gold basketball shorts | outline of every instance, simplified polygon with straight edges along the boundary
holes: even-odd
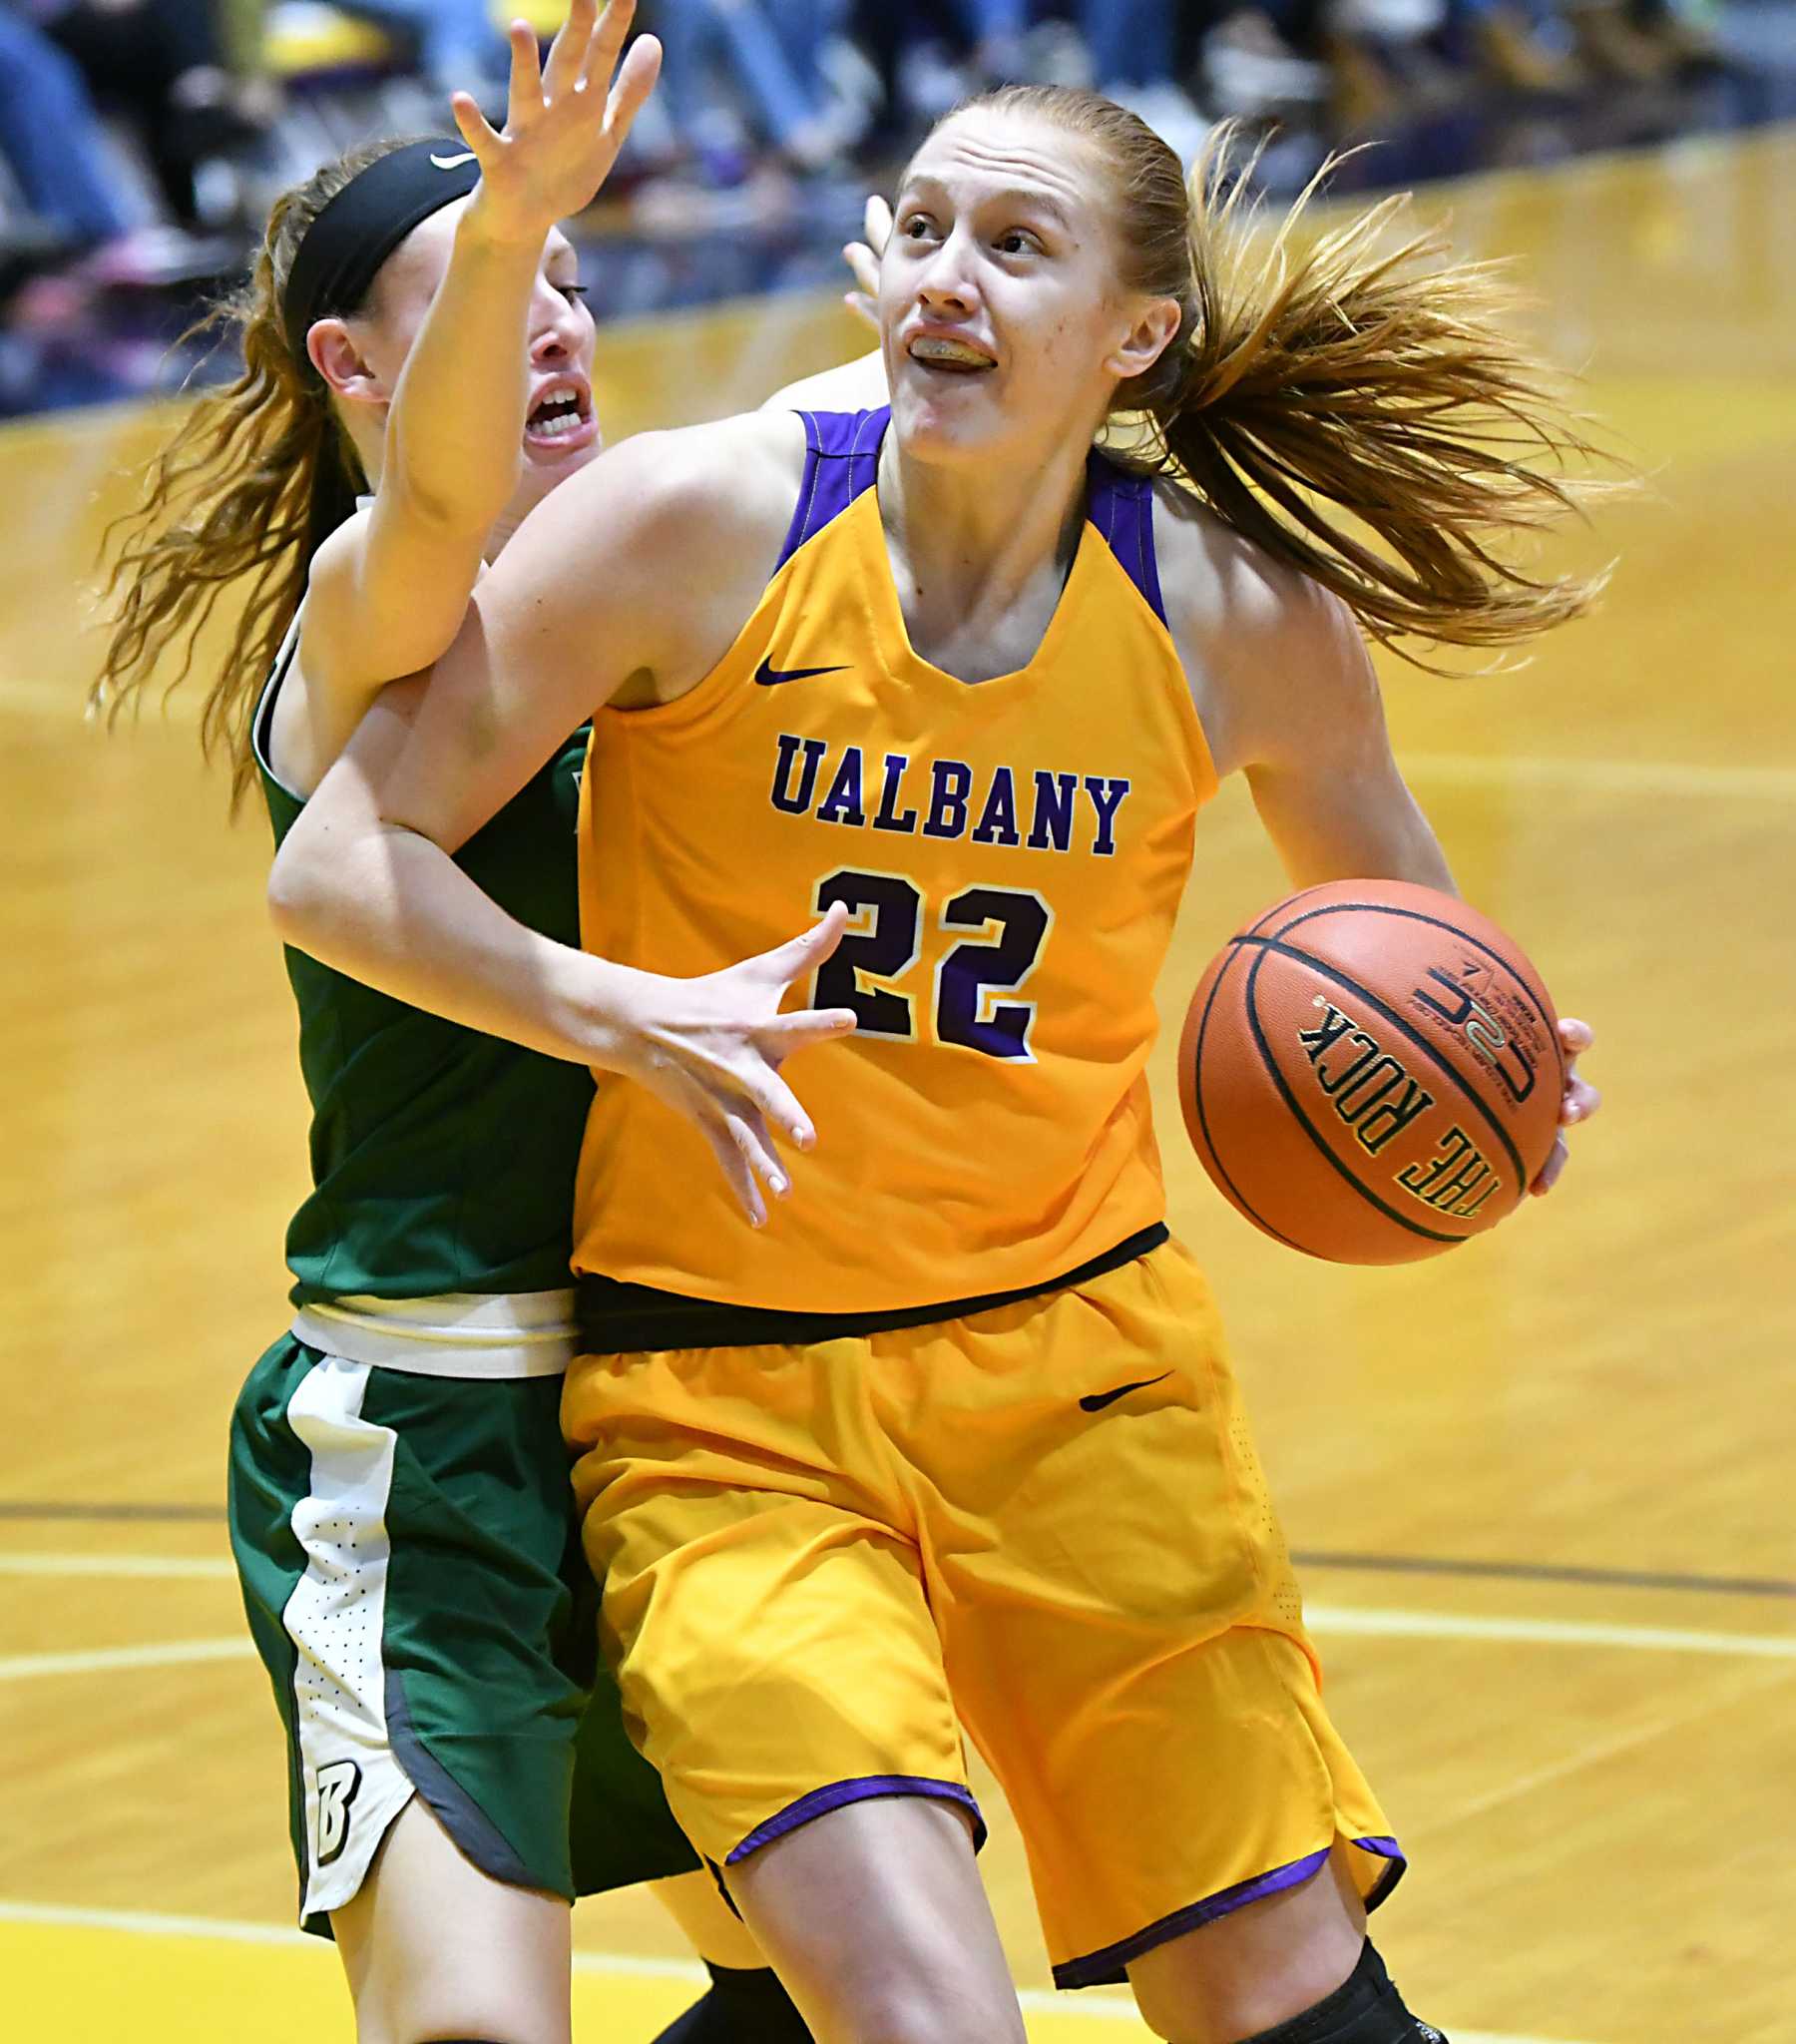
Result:
[[[579,1358],[563,1394],[589,1559],[605,1581],[604,1626],[632,1734],[662,1774],[674,1814],[701,1853],[724,1868],[828,1810],[861,1798],[910,1793],[958,1803],[982,1831],[966,1772],[963,1723],[1000,1783],[1021,1828],[1058,1984],[1115,1982],[1132,1958],[1227,1910],[1310,1877],[1340,1839],[1369,1904],[1382,1899],[1404,1864],[1375,1798],[1328,1721],[1287,1551],[1259,1469],[1207,1284],[1191,1258],[1171,1244],[1089,1282],[943,1322],[801,1346],[710,1347]]]

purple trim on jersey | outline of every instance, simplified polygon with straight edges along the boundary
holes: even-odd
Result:
[[[1179,1909],[1115,1944],[1052,1968],[1056,1988],[1070,1989],[1124,1983],[1129,1962],[1190,1930],[1242,1906],[1303,1883],[1322,1869],[1332,1848],[1327,1847]],[[1367,1897],[1366,1906],[1370,1911],[1385,1899],[1406,1865],[1395,1838],[1353,1839],[1354,1845],[1394,1862]]]
[[[849,507],[876,479],[878,455],[890,414],[890,407],[855,413],[798,413],[805,426],[807,445],[805,469],[797,503],[775,571],[775,575],[800,547]]]
[[[986,1842],[987,1828],[974,1796],[964,1786],[937,1779],[894,1775],[879,1775],[845,1780],[806,1793],[757,1826],[726,1854],[725,1865],[735,1865],[763,1846],[831,1810],[862,1800],[893,1796],[916,1796],[953,1802],[967,1808],[974,1820],[974,1847],[977,1852]]]
[[[1088,464],[1088,517],[1104,536],[1122,568],[1163,626],[1166,620],[1158,576],[1153,534],[1154,495],[1150,479],[1123,470],[1095,450]]]

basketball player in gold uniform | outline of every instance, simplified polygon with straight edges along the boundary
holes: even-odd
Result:
[[[575,1229],[585,1342],[563,1405],[625,1708],[682,1823],[778,1966],[818,2038],[980,2044],[1024,2035],[973,1857],[982,1825],[965,1778],[964,1722],[1016,1808],[1059,1982],[1130,1980],[1146,2021],[1173,2044],[1425,2044],[1364,1930],[1404,1863],[1390,1824],[1326,1719],[1296,1590],[1201,1275],[1167,1236],[1144,1080],[1153,987],[1189,866],[1195,813],[1223,775],[1241,769],[1295,883],[1369,874],[1450,886],[1443,854],[1393,765],[1361,629],[1492,646],[1582,610],[1594,588],[1506,570],[1486,544],[1563,506],[1567,487],[1503,437],[1520,417],[1546,455],[1579,445],[1490,317],[1488,277],[1374,250],[1375,218],[1261,268],[1236,249],[1218,180],[1188,199],[1176,160],[1134,117],[1089,94],[1010,89],[948,118],[907,170],[879,287],[890,409],[753,418],[629,443],[535,513],[486,580],[424,703],[392,691],[281,855],[272,900],[288,939],[414,1003],[600,1069]],[[788,1176],[750,1089],[718,1118],[698,1102],[712,974],[807,906],[848,932],[816,974],[802,1091],[801,1166]],[[579,718],[596,714],[582,812],[583,952],[512,923],[449,857]],[[681,1048],[618,1081],[614,1035],[652,974],[690,988]],[[1112,456],[1093,443],[1118,413],[1148,421]],[[1348,504],[1387,544],[1366,548],[1329,508]],[[790,1016],[749,1032],[776,1059]],[[1564,1118],[1596,1106],[1573,1076]],[[718,1021],[716,1069],[740,1040]]]

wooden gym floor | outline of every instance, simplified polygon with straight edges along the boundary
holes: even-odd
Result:
[[[1656,483],[1578,549],[1619,551],[1612,600],[1513,679],[1453,684],[1391,669],[1390,705],[1408,769],[1446,838],[1464,889],[1524,937],[1567,1009],[1596,1022],[1607,1106],[1558,1196],[1457,1257],[1404,1273],[1314,1267],[1259,1240],[1203,1185],[1161,1097],[1174,1222],[1215,1272],[1331,1672],[1331,1698],[1414,1859],[1378,1933],[1413,2004],[1466,2044],[1790,2044],[1789,1931],[1796,1909],[1796,1592],[1792,1117],[1796,744],[1790,697],[1791,563],[1796,560],[1796,135],[1787,131],[1431,190],[1470,250],[1523,256],[1552,349],[1590,366],[1590,403],[1628,436]],[[349,2030],[331,1955],[293,1942],[276,1724],[242,1632],[220,1519],[224,1418],[244,1367],[284,1322],[278,1244],[303,1171],[301,1102],[281,966],[261,915],[262,823],[224,827],[222,786],[199,772],[189,712],[104,740],[79,720],[91,654],[76,633],[99,512],[160,421],[115,411],[21,425],[0,438],[0,802],[3,806],[0,1280],[7,1333],[0,1426],[0,2028],[69,2044],[124,2036],[314,2044]],[[829,308],[779,301],[602,336],[613,432],[752,400],[843,344]],[[589,2044],[647,2039],[690,1993],[678,1941],[651,1904],[630,1894],[581,1908],[580,2036]],[[1242,799],[1210,814],[1164,1001],[1170,1015],[1223,932],[1280,886]],[[1014,1834],[1003,1826],[985,1863],[1025,1986],[1046,1982]],[[1116,1997],[1031,1995],[1037,2040],[1144,2036]]]

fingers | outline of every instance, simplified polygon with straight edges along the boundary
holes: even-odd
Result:
[[[646,35],[638,38],[629,51],[607,102],[604,124],[606,132],[616,148],[621,148],[628,136],[637,116],[653,91],[660,74],[663,53],[661,44],[654,36]]]
[[[582,91],[602,87],[611,78],[635,16],[637,0],[610,0],[598,22],[596,34],[590,33],[579,72],[578,87]],[[587,12],[590,25],[593,8],[588,0]]]
[[[1589,1119],[1600,1108],[1601,1096],[1597,1089],[1579,1076],[1573,1063],[1570,1063],[1560,1117],[1562,1126],[1570,1126]],[[1594,1032],[1585,1021],[1564,1016],[1559,1023],[1560,1040],[1571,1060],[1591,1049],[1594,1042]]]
[[[725,1114],[750,1113],[763,1129],[769,1124],[802,1151],[814,1149],[816,1140],[814,1126],[773,1063],[757,1052],[753,1061],[743,1070],[729,1072],[725,1081],[714,1084]]]
[[[567,16],[552,42],[543,74],[543,94],[552,105],[574,89],[583,72],[594,37],[597,0],[571,0]]]
[[[892,232],[892,215],[886,202],[877,195],[870,195],[865,203],[863,215],[863,239],[843,246],[842,255],[853,276],[856,289],[844,295],[844,302],[853,313],[878,331],[879,262]]]
[[[751,1109],[728,1114],[725,1118],[733,1144],[754,1177],[765,1184],[772,1193],[783,1198],[790,1193],[790,1182],[775,1152],[770,1134],[759,1112]]]
[[[1600,1091],[1572,1071],[1569,1076],[1560,1114],[1561,1126],[1568,1127],[1587,1120],[1598,1111],[1601,1103]]]
[[[861,242],[844,245],[841,253],[851,271],[857,288],[844,294],[844,302],[855,315],[878,332],[879,325],[877,302],[878,280],[877,263],[870,250]]]
[[[1540,1174],[1530,1188],[1531,1195],[1538,1197],[1548,1194],[1557,1183],[1563,1172],[1569,1159],[1569,1150],[1563,1138],[1556,1137],[1552,1151]]]
[[[765,1226],[766,1208],[753,1173],[727,1122],[721,1115],[703,1115],[698,1117],[699,1125],[743,1211],[755,1228]]]
[[[480,164],[483,174],[487,171],[493,152],[500,144],[502,138],[488,123],[474,98],[467,93],[458,91],[451,96],[451,114],[461,138]]]
[[[764,1226],[768,1215],[761,1185],[780,1198],[790,1195],[790,1180],[777,1155],[769,1129],[758,1107],[748,1101],[719,1102],[713,1098],[706,1102],[696,1117],[746,1215],[756,1227]]]
[[[780,1015],[757,1033],[758,1043],[770,1066],[777,1070],[786,1060],[804,1050],[853,1032],[857,1027],[857,1017],[851,1009],[803,1009]]]
[[[841,253],[860,291],[871,299],[877,299],[879,284],[879,258],[865,242],[850,242],[844,246]]]
[[[798,936],[750,961],[752,967],[784,987],[813,972],[832,955],[840,941],[849,919],[847,907],[839,901],[832,904],[819,921]]]
[[[526,121],[540,111],[542,98],[541,58],[536,34],[527,22],[514,19],[508,29],[511,63],[507,118],[507,131],[514,132]]]

